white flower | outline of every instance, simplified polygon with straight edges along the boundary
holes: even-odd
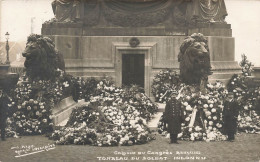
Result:
[[[187,106],[186,107],[187,112],[188,111],[192,111],[192,107],[189,105]]]
[[[216,111],[216,109],[214,108],[210,111],[213,113],[217,112]]]
[[[206,114],[207,117],[211,115],[211,112],[209,111],[207,111]]]
[[[215,116],[214,115],[213,120],[217,120],[217,116]]]
[[[209,125],[212,126],[213,124],[213,122],[211,121],[209,121]]]
[[[46,123],[47,121],[47,119],[43,119],[43,122]]]
[[[216,127],[221,128],[222,128],[222,124],[220,124]]]
[[[204,108],[208,108],[208,104],[204,104],[203,106]]]
[[[186,102],[183,103],[184,106],[188,106],[189,104]]]
[[[27,106],[27,110],[31,110],[31,106]]]
[[[247,116],[246,119],[247,122],[251,122],[252,120],[253,119],[249,116]]]
[[[179,133],[178,136],[178,138],[181,138],[183,135],[183,133]]]
[[[195,129],[195,131],[200,131],[202,129],[198,126],[196,126]]]
[[[213,104],[210,104],[209,107],[212,108],[213,108]]]
[[[190,121],[190,117],[188,117],[184,120],[186,121]]]

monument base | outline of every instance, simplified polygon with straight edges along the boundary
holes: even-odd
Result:
[[[62,124],[61,123],[69,119],[70,114],[72,113],[73,109],[82,104],[85,101],[83,101],[76,103],[71,96],[69,97],[68,97],[62,100],[56,105],[55,106],[52,112],[53,118],[52,117],[54,125],[54,126],[58,126]]]
[[[136,73],[142,69],[144,69],[143,76],[138,76],[144,84],[144,88],[147,95],[152,97],[151,90],[151,86],[154,76],[164,69],[168,68],[179,70],[178,55],[180,51],[180,47],[183,41],[186,37],[194,32],[200,32],[205,35],[208,40],[208,44],[210,52],[210,57],[213,74],[209,79],[211,83],[217,80],[225,82],[235,73],[240,73],[240,68],[235,60],[235,40],[232,36],[232,32],[230,24],[198,24],[192,27],[177,28],[173,26],[161,25],[146,27],[127,27],[105,26],[98,26],[88,27],[80,23],[54,23],[50,24],[43,24],[42,34],[49,37],[55,42],[56,47],[64,56],[66,67],[66,72],[76,76],[100,78],[107,76],[111,77],[115,82],[116,86],[122,86],[124,84],[124,74],[128,73],[124,68],[127,62],[123,60],[126,56],[135,60],[134,56],[140,56],[144,60],[139,60],[143,67],[137,70],[133,68]],[[132,46],[131,41],[134,37],[140,43],[136,46]],[[128,65],[132,61],[128,61]],[[136,66],[133,63],[132,67]]]

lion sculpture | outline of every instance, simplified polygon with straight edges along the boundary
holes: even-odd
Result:
[[[55,78],[56,73],[58,69],[65,71],[65,65],[63,57],[56,49],[55,51],[55,45],[53,41],[50,38],[35,34],[33,34],[28,37],[26,47],[23,53],[22,54],[26,59],[24,63],[26,73],[28,77],[34,80],[35,79],[51,80],[51,79]]]
[[[195,33],[190,36],[187,37],[182,44],[180,48],[180,52],[178,56],[178,60],[180,63],[180,77],[182,81],[183,82],[189,85],[196,84],[194,85],[199,85],[204,84],[204,88],[208,80],[208,76],[212,74],[211,69],[210,60],[209,49],[207,43],[207,41],[203,35],[199,33]]]

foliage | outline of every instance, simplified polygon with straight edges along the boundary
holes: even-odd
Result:
[[[25,75],[21,77],[19,82],[14,90],[11,94],[11,98],[14,104],[11,106],[9,106],[9,119],[12,123],[9,130],[15,132],[19,135],[27,135],[44,134],[53,130],[52,115],[52,110],[56,104],[60,102],[63,99],[71,95],[73,91],[74,87],[71,80],[71,76],[63,73],[62,71],[58,71],[60,75],[55,82],[50,80],[44,80],[32,81]]]
[[[246,55],[244,54],[241,55],[242,59],[242,60],[239,65],[241,66],[242,70],[242,75],[245,76],[251,76],[253,71],[253,67],[254,67],[253,63],[248,60]]]
[[[179,90],[178,100],[181,100],[182,104],[182,108],[184,112],[185,120],[182,124],[182,132],[177,136],[180,138],[186,140],[193,140],[191,141],[200,140],[212,141],[219,140],[225,140],[225,136],[223,136],[221,132],[223,123],[222,118],[223,107],[222,102],[226,94],[223,84],[221,82],[217,82],[214,84],[208,84],[207,89],[205,94],[203,94],[196,89],[196,87],[188,85],[182,85]],[[164,117],[162,116],[158,124],[159,133],[166,135],[168,133],[164,131],[168,130],[167,129],[164,123]],[[195,118],[193,126],[191,123],[192,118],[193,114]],[[196,116],[195,112],[196,110]]]
[[[114,103],[110,105],[105,105],[108,103],[104,101],[102,105],[98,105],[94,99],[91,104],[87,104],[75,109],[71,115],[66,127],[59,130],[54,131],[50,138],[56,141],[57,144],[89,144],[99,146],[111,146],[126,145],[141,144],[146,143],[152,139],[149,130],[144,123],[146,121],[140,117],[140,113],[133,107],[127,104],[122,104],[124,105]]]
[[[168,99],[171,93],[171,90],[180,85],[180,81],[179,76],[176,71],[175,71],[171,69],[168,69],[161,71],[156,75],[155,76],[153,80],[152,87],[152,93],[155,98],[155,100],[156,102],[165,103]]]
[[[260,130],[259,115],[256,113],[259,113],[260,89],[260,85],[258,84],[250,77],[252,73],[253,69],[253,65],[248,59],[247,61],[247,57],[243,54],[242,56],[242,60],[240,63],[240,65],[242,69],[242,75],[235,74],[232,77],[229,81],[227,85],[228,91],[234,93],[235,97],[237,97],[241,108],[239,118],[238,117],[239,122],[238,127],[239,125],[239,131],[241,131],[249,133],[253,133],[260,132]]]

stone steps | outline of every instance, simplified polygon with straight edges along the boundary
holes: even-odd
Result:
[[[152,130],[156,130],[157,128],[157,126],[161,116],[162,116],[165,109],[166,104],[156,103],[158,107],[158,111],[148,123],[148,127]]]
[[[72,113],[73,109],[85,103],[85,101],[79,101],[78,103],[74,101],[72,97],[68,97],[64,99],[63,99],[60,103],[56,105],[52,112],[53,116],[53,120],[54,126],[64,126],[69,118],[70,114]]]

